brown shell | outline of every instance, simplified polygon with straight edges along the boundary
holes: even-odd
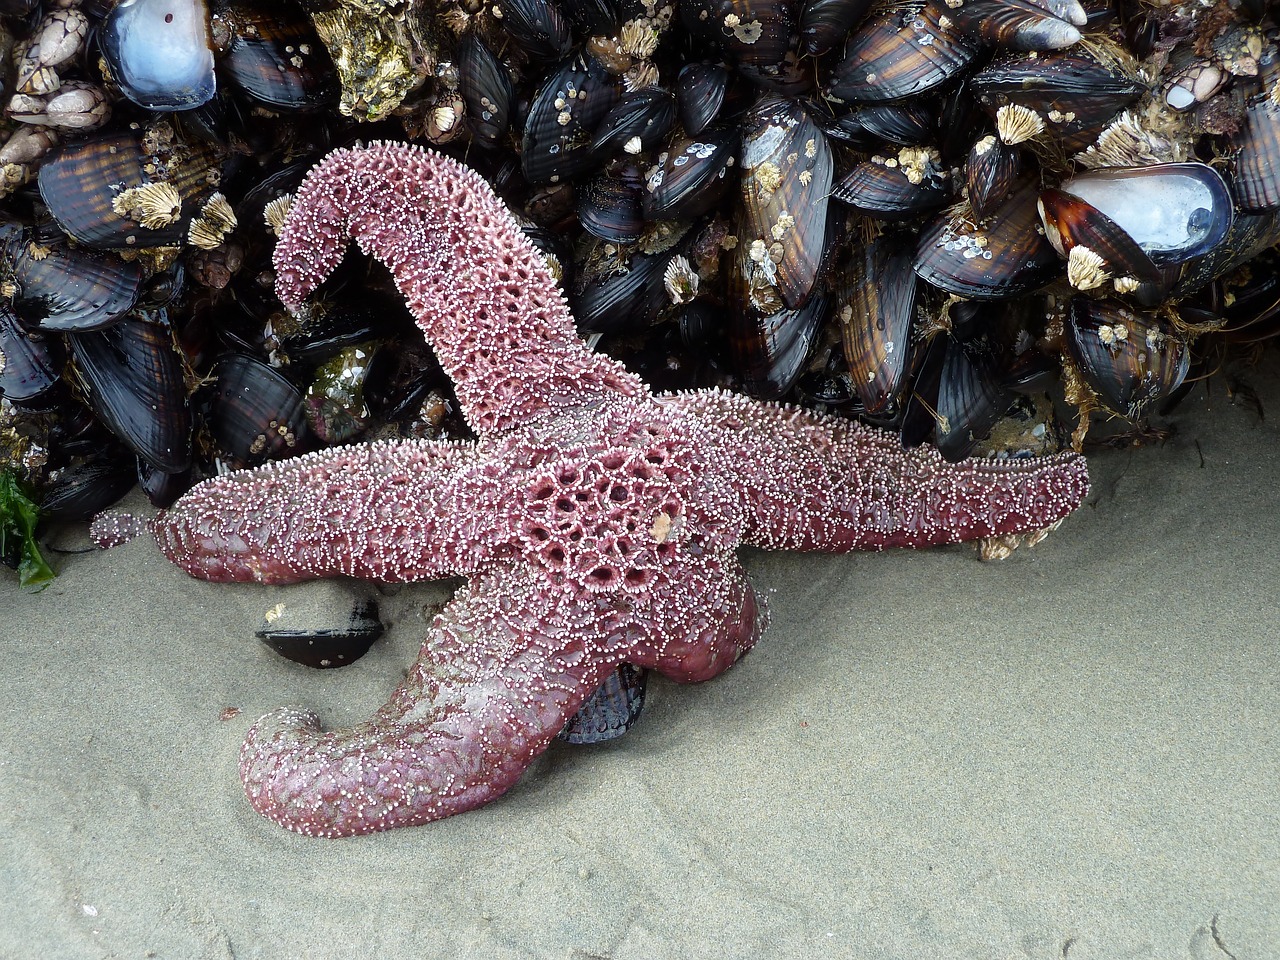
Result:
[[[981,220],[994,214],[1016,184],[1021,167],[1020,153],[1016,148],[1006,145],[998,137],[990,136],[979,140],[969,152],[965,169],[969,201],[974,214]]]
[[[846,46],[844,60],[835,70],[829,94],[841,100],[858,103],[882,103],[905,99],[935,89],[960,74],[977,56],[980,47],[962,33],[948,14],[941,0],[916,1],[894,5],[868,21],[852,35]]]
[[[918,280],[911,268],[911,251],[882,236],[855,250],[847,269],[846,292],[837,305],[836,314],[841,326],[845,354],[854,387],[868,415],[879,415],[891,411],[898,401],[906,384],[912,352],[912,331],[918,295]]]
[[[1031,291],[1052,280],[1061,270],[1060,260],[1042,232],[1036,210],[1036,183],[1028,180],[1021,183],[992,217],[978,223],[967,205],[943,212],[921,230],[917,243],[913,268],[922,279],[946,292],[972,299],[1003,299]]]
[[[792,309],[803,304],[811,292],[824,251],[828,199],[831,192],[833,161],[825,135],[797,102],[780,98],[765,98],[744,119],[745,138],[742,155],[742,205],[737,244],[755,259],[754,274],[769,273],[783,304]]]
[[[1057,189],[1051,188],[1041,192],[1039,202],[1040,215],[1050,240],[1063,256],[1068,256],[1073,248],[1080,246],[1091,250],[1101,258],[1111,277],[1132,277],[1145,283],[1161,280],[1160,272],[1151,259],[1123,229],[1087,202]]]

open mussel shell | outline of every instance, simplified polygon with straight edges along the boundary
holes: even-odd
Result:
[[[591,144],[591,149],[597,156],[605,159],[620,156],[633,156],[652,149],[661,143],[673,126],[676,116],[676,102],[672,95],[661,89],[650,88],[624,94],[603,119]]]
[[[25,406],[38,406],[41,402],[60,381],[65,353],[60,339],[35,332],[28,332],[8,304],[0,302],[0,368],[0,396]]]
[[[274,651],[289,660],[309,667],[325,669],[347,666],[362,657],[386,629],[378,618],[377,605],[371,601],[360,601],[353,607],[347,625],[329,628],[294,628],[284,625],[277,619],[263,625],[254,634]]]
[[[140,264],[127,262],[114,255],[68,246],[64,243],[40,248],[32,242],[19,241],[5,246],[14,251],[9,261],[16,290],[13,300],[14,308],[27,324],[58,331],[89,331],[109,326],[130,310],[137,301],[142,288],[143,272]]]
[[[146,109],[165,111],[189,110],[208,102],[216,93],[216,82],[208,10],[203,0],[122,0],[112,6],[102,24],[99,45],[112,77],[128,100]]]
[[[887,236],[881,236],[854,250],[847,274],[846,291],[837,304],[837,316],[841,326],[845,354],[853,386],[868,415],[880,416],[891,412],[906,385],[912,351],[912,332],[918,296],[918,281],[911,267],[911,251]]]
[[[1058,253],[1067,259],[1067,277],[1072,286],[1081,290],[1095,289],[1109,280],[1127,278],[1146,283],[1160,282],[1161,274],[1151,259],[1119,225],[1087,202],[1057,189],[1043,190],[1038,201],[1038,211],[1048,239]]]
[[[950,15],[967,34],[990,44],[1021,51],[1042,51],[1063,49],[1078,42],[1082,35],[1078,28],[1086,23],[1086,13],[1079,3],[1058,6],[1070,6],[1066,17],[1055,15],[1050,9],[1050,4],[1032,0],[963,0],[963,3],[948,4]]]
[[[1225,239],[1231,228],[1234,216],[1231,192],[1222,177],[1208,164],[1192,162],[1100,169],[1080,174],[1061,183],[1058,188],[1062,192],[1081,199],[1117,225],[1158,265],[1179,264],[1208,253]]]
[[[729,171],[734,166],[739,143],[737,128],[719,127],[704,131],[699,137],[677,139],[658,157],[654,166],[646,171],[645,189],[641,199],[645,220],[692,219],[708,212],[716,206],[730,185]]]
[[[952,195],[946,171],[927,158],[914,165],[903,164],[898,157],[885,157],[877,155],[857,165],[832,188],[832,196],[874,219],[889,221],[909,220],[945,205]],[[927,151],[915,148],[904,148],[899,154],[925,155]]]
[[[740,220],[737,243],[747,248],[753,303],[758,301],[755,291],[767,284],[775,287],[782,304],[791,309],[801,306],[810,294],[824,253],[827,212],[833,173],[832,153],[824,134],[799,103],[772,96],[759,102],[744,119]]]
[[[1108,408],[1130,420],[1140,419],[1152,402],[1169,396],[1185,379],[1190,364],[1190,351],[1186,343],[1173,335],[1153,313],[1132,310],[1119,301],[1090,299],[1078,296],[1072,299],[1064,329],[1066,351],[1087,384]]]
[[[510,77],[504,67],[480,38],[473,32],[469,32],[459,41],[457,55],[459,89],[466,106],[467,117],[475,142],[492,148],[502,142],[510,127],[515,96]]]
[[[558,738],[572,744],[589,744],[603,742],[620,736],[632,726],[641,713],[644,703],[648,671],[623,662],[619,665],[587,699],[559,733]]]
[[[591,55],[580,55],[566,61],[546,78],[531,103],[526,119],[521,148],[522,165],[526,180],[531,184],[557,183],[593,169],[599,163],[590,148],[595,132],[618,98],[615,81],[605,68]]]
[[[911,3],[894,5],[872,17],[850,36],[845,48],[843,61],[835,70],[827,94],[837,99],[853,103],[885,103],[906,99],[940,87],[962,73],[978,55],[979,47],[962,33],[948,14],[943,0],[926,0],[925,4]]]
[[[720,65],[707,63],[690,63],[681,69],[677,79],[676,90],[678,116],[686,134],[692,136],[698,135],[714,121],[725,99],[730,77],[728,69]]]
[[[192,416],[183,374],[183,361],[175,346],[163,309],[151,316],[133,312],[102,331],[67,334],[73,361],[86,387],[87,399],[100,420],[129,448],[162,471],[173,473],[187,469],[192,460]]]
[[[268,5],[237,3],[218,12],[215,23],[216,39],[224,33],[230,38],[223,42],[219,68],[233,85],[253,100],[276,110],[306,111],[337,103],[340,91],[336,71],[326,47],[301,8],[282,4]]]
[[[993,118],[1001,107],[1015,105],[1031,110],[1044,126],[1040,136],[1069,154],[1091,145],[1115,115],[1138,100],[1146,91],[1146,86],[1126,69],[1120,56],[1102,59],[1077,47],[1066,51],[1010,54],[1000,57],[970,77],[968,83],[971,93]]]
[[[309,437],[303,394],[293,383],[268,365],[254,358],[239,354],[231,354],[220,359],[215,367],[216,385],[209,407],[208,424],[218,454],[236,468],[258,465],[268,460],[285,459],[305,451]]]
[[[942,212],[919,232],[913,268],[922,279],[945,292],[972,299],[1002,299],[1030,292],[1051,281],[1061,270],[1060,262],[1053,248],[1044,237],[1037,214],[1036,183],[1025,180],[988,220],[977,222],[966,205]]]

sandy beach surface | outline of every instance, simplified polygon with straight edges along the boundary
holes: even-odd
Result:
[[[623,739],[596,748],[556,744],[506,797],[481,810],[428,826],[333,842],[292,835],[254,814],[243,797],[234,766],[240,740],[255,717],[286,702],[315,706],[329,726],[360,721],[383,701],[413,657],[447,584],[386,590],[380,602],[390,631],[361,662],[342,670],[312,671],[278,657],[252,636],[268,607],[341,605],[352,585],[220,586],[190,581],[144,540],[112,552],[56,556],[62,576],[41,595],[23,594],[5,570],[0,600],[0,958],[564,958],[958,958],[1263,960],[1280,957],[1280,644],[1277,594],[1280,581],[1280,366],[1274,352],[1261,366],[1238,371],[1262,410],[1218,376],[1162,422],[1175,432],[1164,445],[1094,451],[1089,503],[1042,544],[1001,563],[979,563],[972,547],[845,556],[750,554],[746,563],[771,604],[772,626],[755,651],[719,680],[694,688],[654,679],[643,718]],[[56,537],[69,549],[88,544],[79,529]]]

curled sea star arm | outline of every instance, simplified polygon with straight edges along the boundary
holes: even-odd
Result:
[[[464,494],[461,481],[477,454],[473,445],[408,441],[341,447],[216,478],[198,485],[155,520],[151,528],[164,555],[194,577],[207,580],[282,583],[339,575],[394,581],[438,579],[471,572],[475,545],[449,517],[449,506]]]
[[[461,589],[436,620],[412,669],[386,705],[369,721],[346,730],[322,732],[315,714],[290,708],[266,715],[251,730],[241,750],[240,771],[249,801],[261,814],[298,833],[330,837],[362,834],[431,821],[483,805],[507,791],[635,642],[636,632],[625,609],[609,596],[549,590],[544,579],[526,565],[484,572]]]
[[[643,382],[615,361],[589,350],[578,336],[564,298],[546,263],[481,176],[457,162],[421,148],[380,142],[363,149],[333,151],[307,175],[293,204],[274,255],[277,291],[285,304],[296,308],[339,263],[352,237],[365,252],[386,264],[446,372],[453,378],[465,417],[479,433],[505,430],[545,414],[584,403],[592,395],[621,394],[638,397],[647,392]]]
[[[683,587],[673,587],[656,595],[643,618],[646,633],[652,639],[626,655],[625,659],[635,665],[655,669],[676,682],[691,683],[707,681],[725,671],[750,650],[767,625],[767,612],[764,602],[756,593],[735,557],[730,556],[722,560],[711,560],[697,573],[687,577]]]
[[[836,551],[925,546],[1035,530],[1051,526],[1077,507],[1090,489],[1085,458],[1071,453],[1045,458],[1000,460],[976,458],[953,464],[945,462],[932,446],[905,450],[893,434],[848,421],[714,391],[705,392],[662,398],[669,407],[680,408],[712,428],[709,436],[727,445],[722,457],[736,459],[742,467],[734,474],[747,517],[742,542],[767,549]]]

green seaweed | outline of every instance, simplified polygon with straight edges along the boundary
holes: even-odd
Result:
[[[48,585],[56,575],[41,555],[35,537],[35,531],[39,515],[39,508],[25,493],[14,475],[8,471],[0,471],[0,557],[9,563],[11,558],[16,559],[19,582],[23,587],[38,591]]]

